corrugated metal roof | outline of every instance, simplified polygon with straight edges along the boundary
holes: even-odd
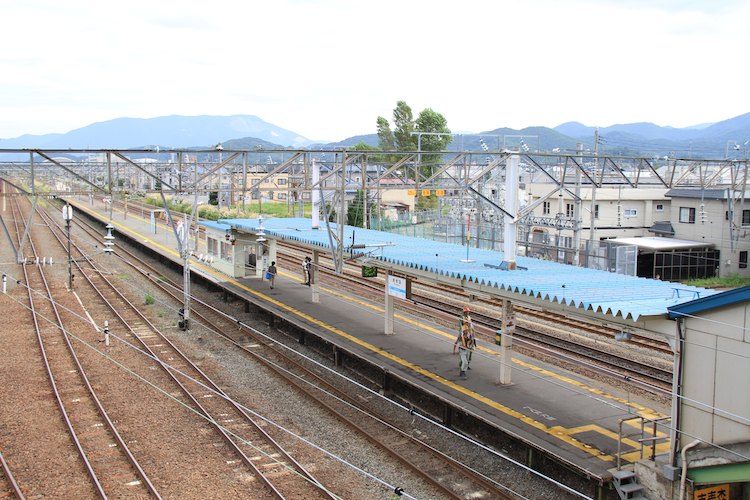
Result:
[[[571,266],[527,257],[516,257],[517,265],[527,270],[502,271],[498,268],[503,260],[503,252],[469,248],[469,258],[473,262],[465,262],[467,257],[466,246],[456,245],[360,228],[344,226],[344,247],[359,244],[371,245],[354,252],[371,252],[371,257],[388,263],[465,281],[569,306],[634,320],[642,316],[665,315],[669,307],[715,293],[713,290]],[[329,237],[324,224],[317,230],[311,229],[311,219],[279,219],[263,219],[262,224],[267,236],[291,240],[327,251],[329,247]],[[259,219],[221,219],[219,223],[226,223],[238,229],[256,233]]]
[[[709,297],[705,297],[678,305],[670,307],[668,311],[670,320],[688,315],[693,315],[729,305],[746,302],[750,301],[750,285],[736,289],[717,293]]]
[[[210,221],[202,221],[198,224],[203,226],[218,230],[223,231],[230,228],[231,227],[227,224],[218,222]]]
[[[670,221],[656,221],[652,227],[647,230],[656,234],[674,235],[675,231]]]

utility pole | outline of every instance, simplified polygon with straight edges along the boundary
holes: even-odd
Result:
[[[574,213],[574,249],[574,260],[575,266],[580,266],[580,244],[581,236],[582,214],[581,184],[582,178],[581,168],[577,168],[576,171],[575,198]],[[579,156],[582,155],[583,146],[580,142],[577,146],[577,152]]]
[[[594,154],[595,158],[593,176],[592,190],[591,195],[590,218],[589,250],[586,255],[590,255],[593,250],[593,243],[595,238],[596,200],[596,193],[598,170],[598,156],[599,134],[598,126],[595,130],[595,135]]]

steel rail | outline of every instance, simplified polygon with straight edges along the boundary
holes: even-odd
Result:
[[[342,391],[315,372],[307,368],[288,355],[285,351],[274,346],[268,339],[248,325],[232,317],[197,297],[191,297],[192,303],[207,310],[213,315],[240,329],[266,348],[302,372],[303,376],[294,376],[259,354],[245,347],[217,326],[216,322],[196,308],[192,311],[197,320],[203,319],[202,324],[215,333],[227,339],[246,354],[262,364],[282,378],[290,385],[298,389],[340,419],[355,429],[371,442],[394,457],[418,475],[451,498],[464,498],[437,477],[434,471],[428,472],[410,457],[400,452],[357,421],[355,417],[362,415],[346,416],[332,404],[323,400],[311,387],[315,386],[319,392],[328,392],[368,415],[398,434],[399,438],[406,439],[413,445],[437,458],[455,470],[465,478],[480,484],[498,498],[511,498],[494,482],[477,473],[470,468],[411,435],[391,425],[383,422],[382,417],[370,414],[370,410],[346,393]],[[148,279],[165,293],[172,297],[177,305],[182,303],[181,289],[179,285],[165,278],[161,272],[141,258],[123,247],[118,247],[118,255],[121,260]],[[120,253],[126,253],[139,264],[125,258]]]
[[[183,361],[203,379],[202,383],[221,396],[226,403],[234,407],[262,438],[268,443],[286,460],[292,464],[294,470],[298,473],[322,495],[329,498],[335,498],[317,479],[299,463],[277,442],[251,418],[242,407],[226,395],[222,389],[196,365],[179,349],[128,299],[96,267],[95,263],[76,246],[95,273],[127,308],[135,314],[155,335],[159,336],[159,340],[166,343],[177,355]],[[246,465],[252,469],[259,478],[277,498],[285,498],[273,483],[245,453],[236,442],[218,422],[187,386],[177,378],[173,370],[141,337],[132,327],[130,323],[104,294],[100,288],[94,284],[92,278],[85,268],[76,262],[81,273],[113,313],[120,321],[134,336],[153,359],[162,366],[165,371],[180,388],[183,392],[203,414],[239,456]]]
[[[70,419],[69,415],[58,388],[43,341],[40,327],[37,318],[37,309],[35,304],[26,264],[22,265],[25,282],[34,325],[44,364],[59,408],[62,414],[63,419],[79,455],[82,460],[95,489],[101,498],[107,498],[102,486],[86,454]],[[52,304],[51,295],[45,278],[39,264],[36,264],[43,283],[47,291],[48,297]],[[18,226],[18,219],[16,216],[16,210],[13,210],[14,222],[16,229],[16,235],[20,245],[20,229]],[[18,211],[18,215],[22,213],[16,197],[14,197],[15,203],[15,207]],[[30,237],[29,240],[35,259],[38,257],[36,253]]]

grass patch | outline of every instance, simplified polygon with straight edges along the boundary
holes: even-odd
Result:
[[[750,285],[750,277],[746,277],[734,274],[724,277],[720,277],[700,279],[691,280],[685,283],[692,286],[708,288],[737,288]]]
[[[144,304],[147,305],[153,305],[155,302],[154,296],[152,294],[148,293],[146,293],[144,297]]]

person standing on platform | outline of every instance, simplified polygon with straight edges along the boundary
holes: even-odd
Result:
[[[310,286],[311,281],[310,279],[310,275],[311,261],[310,257],[305,257],[302,264],[303,271],[304,285]]]
[[[269,279],[270,283],[270,288],[273,289],[275,281],[275,277],[277,273],[277,269],[275,265],[275,261],[272,261],[270,266],[268,267],[267,272],[267,278]]]
[[[474,328],[473,323],[469,314],[471,312],[466,305],[463,309],[463,313],[459,321],[459,333],[453,347],[453,353],[455,354],[457,345],[459,349],[459,361],[460,377],[466,377],[466,371],[470,369],[471,356],[476,344]]]

